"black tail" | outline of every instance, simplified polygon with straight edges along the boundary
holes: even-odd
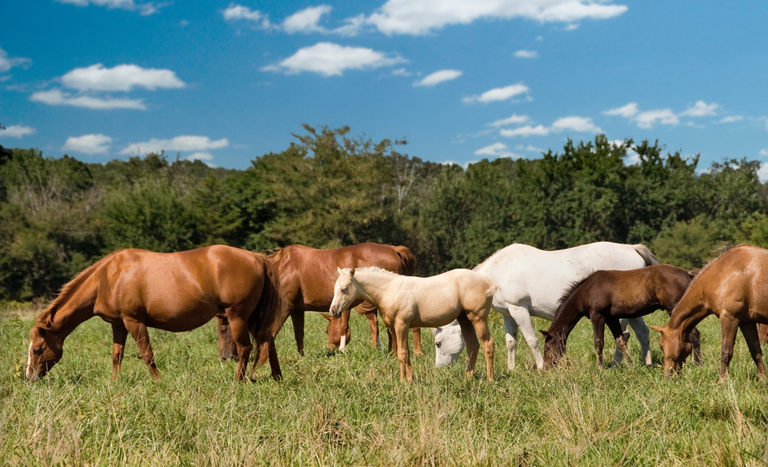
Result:
[[[263,254],[254,253],[262,264],[264,269],[264,285],[260,300],[248,321],[248,326],[256,341],[256,345],[260,356],[257,364],[263,364],[268,352],[273,379],[280,379],[282,375],[277,356],[274,341],[276,335],[283,323],[281,319],[285,306],[278,276],[273,266]]]

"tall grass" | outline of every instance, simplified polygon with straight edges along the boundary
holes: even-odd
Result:
[[[42,382],[29,383],[21,379],[33,316],[15,311],[0,316],[0,465],[590,465],[767,465],[766,432],[768,425],[768,385],[756,379],[754,366],[742,338],[736,346],[729,383],[718,384],[720,331],[716,319],[710,318],[701,323],[704,367],[686,366],[678,380],[664,380],[657,336],[652,336],[655,367],[633,366],[596,370],[590,324],[581,322],[569,340],[568,355],[559,368],[545,373],[534,370],[530,351],[523,344],[518,347],[518,368],[507,371],[502,320],[494,313],[491,327],[496,344],[495,382],[485,381],[481,354],[475,378],[466,380],[462,365],[435,370],[432,333],[423,332],[425,356],[413,359],[416,383],[401,384],[396,358],[369,347],[367,321],[356,315],[351,320],[353,340],[346,353],[329,354],[325,349],[324,319],[310,312],[307,317],[306,357],[298,357],[289,322],[276,342],[285,378],[277,384],[270,379],[268,369],[259,369],[254,382],[234,383],[235,362],[219,362],[213,323],[189,333],[175,334],[149,330],[162,380],[154,383],[130,338],[120,379],[111,381],[111,329],[97,318],[82,324],[65,342],[63,359]],[[663,325],[667,316],[659,311],[647,321]],[[630,351],[638,362],[637,342],[632,338]],[[536,321],[537,328],[546,328],[548,322]],[[614,348],[606,348],[606,361]]]

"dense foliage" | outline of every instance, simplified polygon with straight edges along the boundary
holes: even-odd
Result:
[[[471,267],[501,247],[517,241],[546,249],[557,249],[600,240],[648,244],[661,260],[689,268],[702,266],[718,246],[745,241],[768,247],[768,196],[757,175],[760,162],[734,159],[700,169],[698,157],[686,158],[678,152],[665,154],[658,142],[612,144],[602,134],[590,142],[568,142],[560,152],[549,151],[537,159],[488,159],[463,167],[428,162],[398,152],[406,141],[374,141],[349,135],[349,128],[332,129],[307,127],[285,151],[258,156],[246,171],[211,168],[199,161],[170,160],[163,153],[91,165],[70,157],[46,158],[38,149],[0,151],[0,300],[25,301],[48,298],[77,272],[117,248],[134,247],[166,252],[220,243],[261,251],[296,243],[325,248],[370,241],[407,245],[418,255],[418,274],[427,275],[458,267]]]

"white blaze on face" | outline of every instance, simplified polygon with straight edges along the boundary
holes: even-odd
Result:
[[[33,355],[32,351],[33,343],[31,337],[30,340],[28,352],[28,363],[26,371],[26,378],[31,379],[33,375],[32,374],[32,355]]]
[[[340,344],[340,351],[342,351],[342,353],[345,349],[346,341],[346,335],[342,335],[341,337]]]
[[[435,364],[437,368],[454,364],[458,359],[465,346],[460,327],[456,321],[441,328],[435,329],[435,339],[436,353]]]

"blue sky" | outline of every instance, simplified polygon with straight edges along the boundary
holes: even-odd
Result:
[[[561,150],[567,138],[587,141],[604,132],[610,140],[658,140],[670,151],[702,155],[701,169],[727,157],[768,161],[768,31],[764,21],[768,8],[763,2],[692,2],[540,0],[497,0],[260,1],[0,0],[3,22],[0,32],[0,123],[0,144],[11,147],[37,147],[50,157],[67,154],[92,163],[163,149],[172,157],[199,158],[214,166],[244,169],[259,155],[285,150],[303,124],[351,127],[352,133],[375,139],[408,139],[407,154],[434,161],[468,162],[494,157],[538,157],[543,149]]]

